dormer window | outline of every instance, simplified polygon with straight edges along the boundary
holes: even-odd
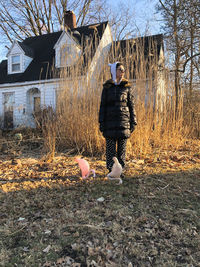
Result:
[[[63,33],[62,33],[54,47],[55,51],[55,67],[59,68],[63,67],[67,67],[75,65],[77,61],[80,57],[81,53],[81,48],[78,42],[72,35],[67,32],[63,31]]]
[[[29,65],[33,59],[34,57],[34,53],[33,49],[28,46],[22,42],[15,41],[7,54],[8,59],[8,63],[7,68],[8,74],[12,74],[23,73]]]
[[[20,55],[13,55],[11,58],[11,68],[12,72],[19,72],[20,70]]]
[[[63,45],[60,50],[60,65],[63,67],[67,65],[67,60],[69,63],[69,59],[71,56],[71,51],[72,53],[71,48],[71,46],[67,45]]]

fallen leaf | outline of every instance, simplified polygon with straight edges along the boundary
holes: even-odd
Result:
[[[138,160],[137,163],[138,165],[143,164],[144,164],[144,160]]]
[[[103,202],[105,200],[104,197],[101,197],[96,200],[99,202]]]
[[[87,261],[87,266],[93,267],[97,267],[98,265],[93,259],[90,263],[90,261]]]
[[[59,264],[63,264],[65,262],[65,258],[61,257],[63,258],[59,258],[56,263]]]
[[[67,256],[66,258],[65,256],[65,263],[69,265],[70,267],[74,262],[74,260],[72,258]]]
[[[81,267],[81,264],[79,263],[74,263],[73,262],[72,267]]]
[[[51,231],[50,230],[46,230],[45,233],[46,234],[51,234]]]
[[[43,267],[51,267],[51,265],[52,267],[51,262],[47,262],[45,263],[44,263]]]
[[[22,217],[19,217],[18,221],[22,221],[26,219]]]
[[[48,245],[43,251],[43,252],[48,253],[51,247],[51,245]]]

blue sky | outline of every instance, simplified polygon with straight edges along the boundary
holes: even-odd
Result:
[[[155,13],[155,6],[158,1],[159,0],[108,0],[108,4],[112,7],[112,9],[117,11],[120,7],[124,8],[128,7],[133,10],[133,15],[135,18],[138,30],[142,36],[143,35],[144,35],[147,30],[147,35],[152,34],[157,34],[161,32],[160,25],[160,24],[157,20],[159,19],[159,15]],[[6,58],[7,48],[5,48],[5,43],[4,45],[1,41],[0,44],[0,61]]]
[[[127,6],[129,8],[133,11],[133,15],[135,18],[138,29],[141,34],[144,34],[146,29],[148,29],[148,33],[152,34],[156,34],[161,33],[161,21],[160,23],[161,16],[157,13],[156,12],[156,4],[160,1],[156,0],[108,0],[108,2],[113,8],[117,10],[120,6],[121,7],[123,8]]]

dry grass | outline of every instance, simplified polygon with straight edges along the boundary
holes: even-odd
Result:
[[[152,58],[150,62],[144,57],[142,44],[139,45],[131,57],[127,51],[126,58],[122,57],[123,53],[116,47],[109,60],[115,61],[120,59],[127,69],[125,77],[130,78],[135,72],[136,80],[132,83],[135,90],[135,101],[138,124],[130,140],[127,153],[133,157],[136,155],[142,157],[149,153],[153,153],[154,149],[161,150],[171,150],[171,148],[178,150],[183,147],[188,140],[199,137],[199,131],[200,119],[199,112],[195,112],[194,105],[189,105],[187,101],[183,101],[183,96],[180,96],[178,112],[175,117],[175,97],[173,85],[173,81],[169,80],[169,76],[166,70],[162,74],[166,77],[165,84],[165,91],[163,97],[154,95],[157,89],[157,79],[161,74],[157,67],[158,63],[157,58]],[[105,148],[104,139],[99,131],[98,118],[98,112],[103,81],[111,77],[107,64],[100,70],[98,77],[90,77],[89,82],[83,74],[90,64],[90,58],[85,58],[80,58],[78,64],[71,69],[63,69],[61,73],[61,80],[60,87],[57,92],[57,108],[56,113],[43,120],[42,132],[44,137],[45,145],[47,152],[53,157],[56,151],[70,148],[79,153],[85,155],[99,155],[104,156]],[[157,54],[156,49],[152,47],[152,53]],[[138,67],[133,69],[133,63]],[[199,105],[197,98],[195,106]],[[95,84],[92,80],[96,78]],[[89,45],[87,50],[90,51]]]

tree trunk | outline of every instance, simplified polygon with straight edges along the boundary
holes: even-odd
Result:
[[[190,71],[190,77],[189,92],[189,99],[191,103],[193,88],[193,57],[194,51],[193,47],[194,35],[193,26],[191,23],[191,29],[190,33],[191,37],[190,35],[191,39],[191,56]]]
[[[174,7],[173,5],[174,11],[173,21],[174,25],[174,35],[176,47],[175,64],[175,79],[174,83],[175,91],[175,114],[177,117],[178,111],[179,102],[180,94],[179,96],[180,90],[180,79],[179,74],[180,76],[178,69],[179,71],[180,59],[180,47],[178,35],[177,23],[178,23],[177,5],[176,0],[174,0]]]

